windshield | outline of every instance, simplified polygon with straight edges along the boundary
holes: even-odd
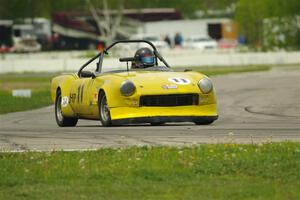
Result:
[[[173,70],[167,67],[163,66],[154,66],[156,67],[141,68],[143,69],[131,68],[129,67],[128,71],[131,72],[138,71],[136,72],[141,71],[153,71],[168,72],[173,71]],[[102,70],[104,71],[101,73],[106,73],[104,74],[111,73],[118,73],[127,72],[127,71],[126,67],[125,69],[118,69]]]

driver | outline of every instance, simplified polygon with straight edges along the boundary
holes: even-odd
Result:
[[[155,64],[155,57],[152,51],[148,48],[141,48],[136,51],[134,58],[134,60],[136,61],[132,62],[132,68],[144,68],[153,67]]]

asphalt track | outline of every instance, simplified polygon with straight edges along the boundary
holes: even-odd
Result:
[[[57,127],[54,119],[53,106],[32,111],[12,113],[3,115],[0,115],[0,147],[2,151],[45,150],[58,150],[95,149],[103,147],[123,147],[133,145],[143,146],[144,145],[190,145],[198,143],[218,143],[223,142],[254,143],[283,141],[287,140],[292,141],[300,141],[300,69],[295,69],[283,70],[283,68],[278,68],[268,72],[260,72],[239,74],[213,77],[213,80],[217,91],[219,115],[219,119],[211,125],[205,126],[198,126],[191,123],[179,123],[175,124],[171,123],[163,126],[151,126],[147,124],[105,128],[100,126],[100,122],[96,121],[80,120],[76,127],[61,128]]]

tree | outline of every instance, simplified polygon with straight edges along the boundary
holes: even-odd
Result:
[[[118,12],[115,18],[113,20],[108,6],[107,0],[103,0],[103,12],[102,12],[104,17],[101,16],[98,11],[96,6],[89,0],[86,0],[88,6],[91,13],[93,17],[96,22],[98,29],[101,30],[101,36],[99,36],[99,40],[103,41],[107,44],[111,44],[111,43],[115,38],[117,34],[118,29],[120,29],[120,26],[123,14],[123,9],[124,9],[122,0],[119,1],[119,7]]]
[[[14,19],[12,20],[18,19],[34,17],[51,17],[51,14],[56,11],[63,10],[76,10],[81,9],[81,10],[86,6],[84,5],[82,0],[58,0],[60,1],[52,0],[0,0],[0,19]]]
[[[250,46],[261,46],[267,50],[271,49],[275,46],[282,47],[299,48],[300,46],[299,38],[300,34],[300,29],[299,25],[300,21],[299,17],[300,13],[300,1],[296,0],[283,1],[281,0],[239,0],[236,7],[235,17],[239,24],[239,29],[240,33],[246,37]]]

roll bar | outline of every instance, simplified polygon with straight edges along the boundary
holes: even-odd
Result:
[[[118,41],[117,41],[108,46],[104,51],[106,51],[106,52],[110,49],[117,44],[122,43],[143,43],[141,42],[149,44],[153,49],[155,51],[157,51],[156,47],[149,41],[145,40],[120,40]]]
[[[97,68],[96,71],[101,73],[102,69],[103,58],[104,54],[108,54],[108,50],[115,46],[116,45],[122,43],[145,43],[149,44],[152,47],[155,57],[156,66],[158,64],[157,62],[157,58],[162,62],[164,63],[166,67],[170,68],[170,67],[166,61],[164,59],[159,53],[154,45],[150,41],[144,40],[121,40],[113,43],[106,48],[95,56],[89,60],[84,64],[81,66],[77,74],[80,76],[81,71],[88,65],[96,59],[99,58],[99,60],[97,64]]]

